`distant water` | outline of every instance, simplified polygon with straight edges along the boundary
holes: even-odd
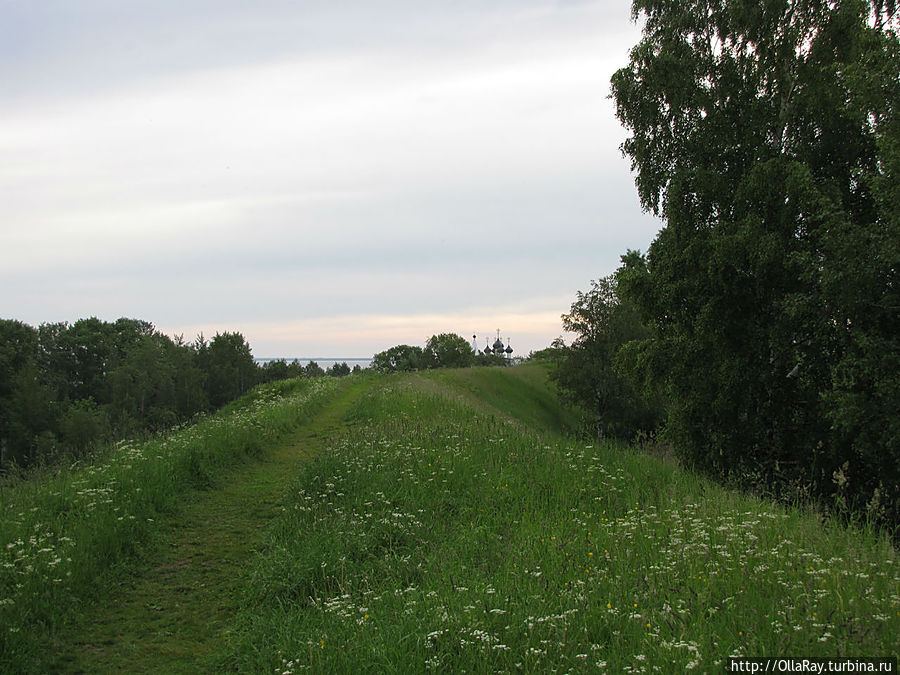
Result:
[[[313,360],[325,371],[334,364],[346,363],[351,369],[357,365],[364,369],[369,367],[372,362],[372,358],[318,358],[272,357],[270,358],[254,358],[255,363],[262,364],[273,361],[283,360],[289,363],[296,361],[302,366],[305,366]]]

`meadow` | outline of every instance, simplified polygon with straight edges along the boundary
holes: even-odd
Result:
[[[224,473],[258,457],[270,445],[279,442],[311,417],[341,384],[332,378],[312,380],[293,380],[262,386],[218,413],[144,443],[121,442],[82,464],[40,472],[24,480],[7,479],[0,486],[0,672],[39,671],[53,637],[75,616],[91,610],[91,603],[106,592],[111,580],[124,575],[146,551],[158,544],[156,537],[165,520],[177,514],[179,506],[193,491],[214,489]]]
[[[369,377],[316,457],[290,475],[277,516],[267,521],[263,542],[244,570],[226,638],[199,670],[278,673],[319,672],[721,672],[729,655],[896,656],[900,629],[900,566],[889,538],[869,529],[838,524],[802,507],[787,508],[718,487],[660,458],[615,442],[598,444],[569,435],[575,416],[560,407],[541,366],[526,366]],[[71,473],[2,487],[0,607],[3,670],[29,669],[42,645],[73,614],[105,601],[100,580],[127,573],[138,541],[152,547],[154,524],[175,514],[186,489],[213,490],[243,463],[264,462],[268,447],[286,442],[344,385],[330,379],[260,388],[226,412],[149,444],[121,447],[116,454]],[[152,656],[142,666],[153,672]]]
[[[298,477],[252,571],[232,648],[220,666],[258,672],[632,672],[721,671],[728,655],[896,655],[900,623],[900,570],[894,548],[875,533],[820,522],[815,513],[783,508],[721,489],[661,460],[614,442],[600,445],[564,438],[534,386],[529,407],[521,396],[502,397],[503,390],[528,391],[505,371],[475,370],[387,379],[357,402],[347,432]],[[507,401],[513,415],[497,415]]]

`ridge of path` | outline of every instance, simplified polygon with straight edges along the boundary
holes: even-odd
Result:
[[[155,548],[134,575],[117,583],[108,595],[108,603],[84,609],[89,613],[63,632],[56,646],[54,672],[196,673],[211,668],[210,659],[227,643],[244,570],[263,541],[268,523],[280,512],[283,496],[299,465],[321,453],[327,442],[344,424],[345,413],[372,384],[367,378],[341,389],[323,408],[292,437],[269,450],[260,460],[247,463],[225,475],[214,489],[194,494],[165,527]]]

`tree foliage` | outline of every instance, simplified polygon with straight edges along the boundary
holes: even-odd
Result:
[[[618,116],[631,133],[622,147],[632,164],[642,205],[666,221],[643,262],[627,261],[620,276],[623,292],[639,306],[654,332],[641,346],[642,357],[668,396],[668,432],[686,460],[715,474],[768,486],[803,483],[822,499],[838,498],[874,516],[895,522],[900,518],[900,390],[896,373],[900,372],[897,268],[900,261],[900,76],[900,56],[895,3],[854,0],[686,0],[635,0],[632,11],[645,19],[642,41],[631,50],[630,64],[613,75],[612,85]]]
[[[588,292],[579,292],[568,313],[562,316],[564,330],[578,335],[569,348],[558,347],[558,364],[552,375],[566,397],[583,408],[589,415],[598,436],[609,435],[629,439],[639,430],[650,431],[658,425],[661,415],[660,406],[653,397],[645,397],[627,367],[628,362],[619,358],[619,352],[633,341],[645,338],[649,331],[641,321],[634,305],[619,298],[616,277],[611,275],[592,282]]]
[[[312,360],[304,366],[304,376],[310,378],[321,377],[325,376],[325,371],[316,361]]]
[[[345,361],[340,363],[335,363],[325,371],[327,376],[334,377],[343,377],[351,374],[351,369]]]
[[[467,367],[472,365],[474,360],[474,353],[470,344],[466,339],[457,334],[443,333],[430,337],[426,343],[424,350],[424,357],[429,367],[437,368],[448,367]]]
[[[468,367],[476,363],[476,357],[469,342],[457,334],[443,333],[429,337],[424,348],[405,344],[395,346],[374,355],[371,368],[379,372],[413,371],[422,369],[452,367]]]
[[[266,361],[260,366],[262,381],[269,382],[293,378],[304,377],[306,373],[303,366],[295,359],[289,363],[284,359],[275,359]]]
[[[253,359],[249,345],[240,333],[224,333],[215,335],[208,345],[204,343],[199,350],[199,357],[207,373],[210,404],[216,409],[245,393],[258,382],[257,367]]]
[[[0,320],[0,470],[5,470],[13,463],[22,466],[53,461],[60,455],[79,456],[103,441],[162,430],[227,403],[259,382],[263,371],[255,365],[249,346],[239,333],[223,333],[208,341],[201,336],[192,344],[162,335],[147,321],[123,318],[111,324],[92,317],[69,323],[43,324],[36,329],[15,320]]]

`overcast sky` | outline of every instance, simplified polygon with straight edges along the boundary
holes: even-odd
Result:
[[[609,80],[640,36],[627,0],[262,0],[254,2],[231,0],[0,0],[0,316],[36,325],[94,316],[110,321],[122,316],[148,320],[170,335],[241,331],[257,357],[365,357],[399,343],[422,345],[429,335],[452,331],[483,342],[499,328],[519,355],[545,347],[562,332],[560,316],[590,281],[612,272],[626,248],[646,249],[660,224],[640,209],[629,165],[617,149],[625,136],[609,99]]]

